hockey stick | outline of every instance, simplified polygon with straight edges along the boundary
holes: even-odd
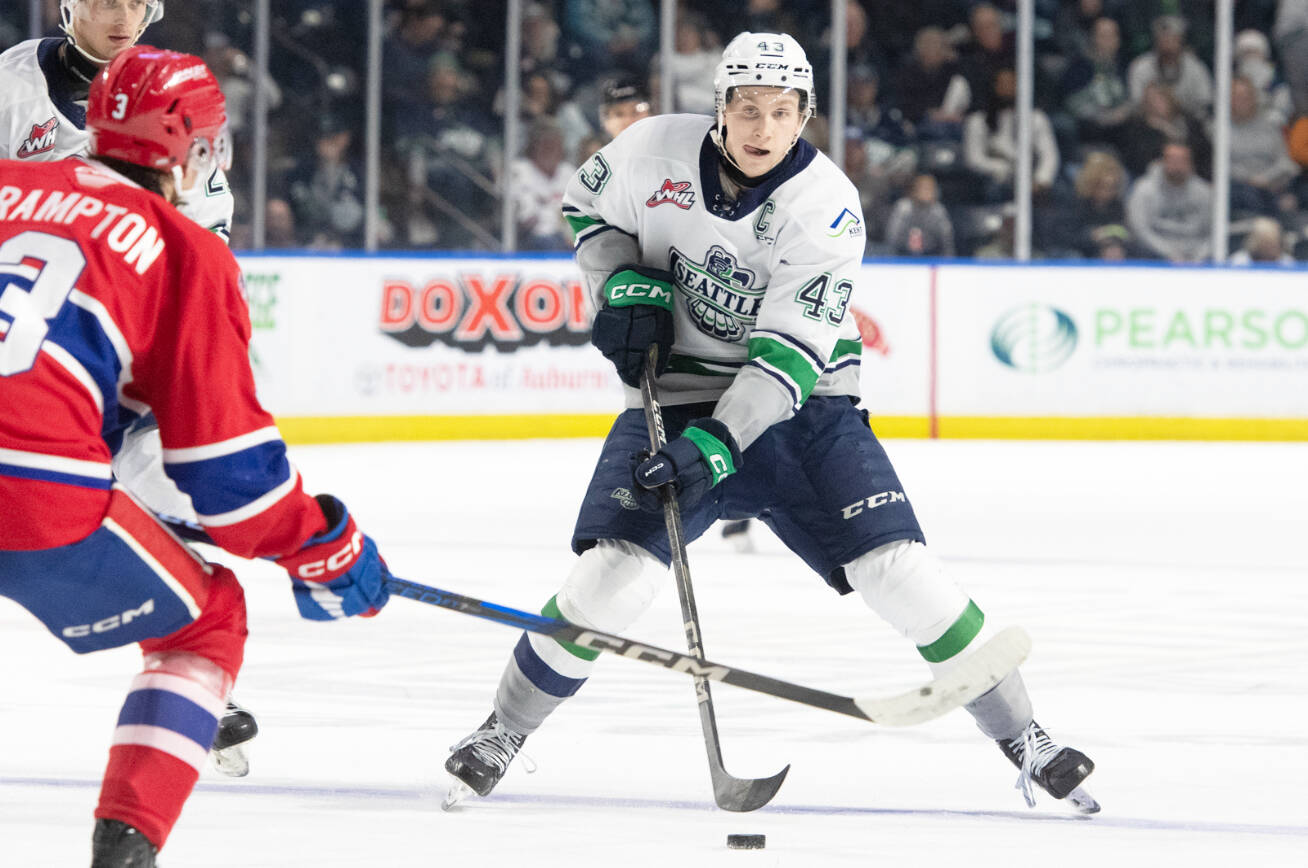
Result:
[[[547,636],[593,650],[650,663],[671,670],[887,726],[910,726],[937,718],[983,694],[1024,661],[1030,652],[1031,640],[1020,627],[1011,627],[999,633],[949,673],[905,693],[887,697],[853,698],[808,687],[579,626],[569,622],[511,608],[392,576],[385,584],[393,595]],[[215,545],[201,525],[157,515],[169,527],[195,542]]]
[[[746,812],[760,808],[773,798],[786,778],[790,764],[771,777],[758,779],[743,779],[732,776],[724,767],[709,681],[706,677],[696,676],[695,687],[715,799],[718,806],[727,811]],[[678,594],[689,653],[699,661],[705,659],[697,610],[690,578],[680,512],[675,493],[669,485],[662,490],[664,518],[668,534],[672,566]],[[655,372],[658,348],[653,345],[645,358],[644,375],[641,379],[641,391],[652,454],[667,444],[661,409],[654,391]]]
[[[1026,659],[1031,647],[1029,636],[1018,626],[1001,631],[952,670],[932,681],[899,695],[874,698],[853,698],[812,688],[580,626],[567,621],[518,610],[392,576],[385,584],[393,595],[515,627],[590,649],[645,662],[705,680],[712,680],[886,726],[909,726],[932,720],[982,695]]]

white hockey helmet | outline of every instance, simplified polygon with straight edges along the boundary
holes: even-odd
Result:
[[[71,44],[81,53],[90,60],[98,64],[106,63],[105,59],[93,56],[77,44],[73,29],[73,22],[75,6],[80,2],[86,2],[86,0],[60,0],[61,29],[65,32]],[[146,13],[136,35],[138,40],[148,26],[162,19],[164,15],[164,0],[145,0]]]
[[[733,88],[748,86],[772,86],[797,91],[800,97],[800,111],[803,116],[796,139],[809,119],[814,116],[816,100],[812,67],[799,43],[788,34],[742,32],[732,39],[724,50],[722,58],[716,68],[714,81],[716,117],[715,142],[725,156],[725,110]]]

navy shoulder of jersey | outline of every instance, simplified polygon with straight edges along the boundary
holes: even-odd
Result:
[[[812,163],[818,152],[812,144],[801,138],[781,162],[762,177],[754,187],[743,188],[735,200],[729,199],[723,192],[718,171],[720,154],[710,135],[706,134],[702,143],[700,153],[700,175],[706,206],[711,213],[720,218],[732,221],[738,220],[751,213],[765,202],[780,185],[801,172]]]
[[[83,83],[77,81],[59,57],[59,46],[66,41],[61,37],[43,38],[37,48],[38,64],[45,78],[50,99],[60,113],[79,129],[85,129],[86,119],[86,109],[77,104],[77,95],[83,88]]]

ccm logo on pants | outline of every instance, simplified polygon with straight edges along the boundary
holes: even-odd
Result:
[[[902,491],[886,491],[871,496],[843,508],[842,512],[844,519],[848,520],[860,514],[866,509],[870,510],[890,503],[906,501],[906,497]]]
[[[67,638],[78,638],[85,637],[93,633],[103,633],[113,630],[130,623],[137,618],[146,616],[154,612],[155,603],[152,597],[134,609],[125,610],[121,615],[110,616],[94,623],[65,627],[62,631],[62,635]]]

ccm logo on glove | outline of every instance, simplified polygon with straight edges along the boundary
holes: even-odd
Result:
[[[662,282],[652,283],[632,282],[634,283],[616,283],[608,285],[606,289],[609,304],[615,307],[637,303],[655,304],[666,309],[671,309],[672,297],[667,283]],[[628,271],[623,274],[633,273]]]
[[[352,536],[345,546],[325,559],[307,562],[299,565],[295,575],[301,579],[312,580],[330,573],[337,573],[349,565],[362,551],[364,535],[356,528]]]
[[[323,494],[316,497],[327,525],[327,530],[309,539],[300,550],[276,560],[289,573],[295,601],[302,617],[313,620],[329,620],[358,615],[367,617],[377,613],[387,602],[389,594],[386,584],[390,574],[373,541],[359,530],[344,505],[336,498]]]
[[[653,486],[664,484],[660,481],[654,481],[660,478],[661,471],[665,466],[665,462],[661,461],[654,464],[647,464],[641,467],[641,479],[643,484],[647,482]]]

